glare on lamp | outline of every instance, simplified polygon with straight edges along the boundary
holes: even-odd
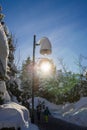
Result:
[[[52,64],[50,60],[47,58],[43,58],[45,59],[41,59],[39,62],[39,70],[44,73],[50,72],[52,68]]]

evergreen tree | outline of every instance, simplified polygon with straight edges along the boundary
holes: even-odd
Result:
[[[32,79],[32,74],[33,70],[32,61],[29,56],[22,65],[22,68],[20,74],[21,84],[21,88],[23,91],[23,92],[22,96],[26,98],[28,97],[26,96],[30,97],[31,95]]]

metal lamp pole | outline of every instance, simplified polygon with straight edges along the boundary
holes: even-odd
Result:
[[[32,86],[32,116],[31,114],[32,118],[31,116],[31,122],[34,123],[34,90],[35,78],[35,69],[34,71],[35,67],[35,53],[36,41],[36,35],[34,35],[33,44],[33,73]]]

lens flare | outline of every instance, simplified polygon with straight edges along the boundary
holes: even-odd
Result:
[[[48,62],[43,62],[40,66],[40,70],[45,73],[48,72],[52,71],[51,70],[51,64]]]

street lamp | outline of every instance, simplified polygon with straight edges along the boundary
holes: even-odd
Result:
[[[40,39],[38,43],[36,43],[36,35],[34,35],[33,40],[33,71],[32,84],[32,109],[31,122],[34,123],[34,93],[35,79],[35,69],[34,71],[35,67],[35,49],[37,45],[40,45],[41,46],[40,50],[40,54],[45,55],[51,54],[52,53],[52,49],[51,44],[48,38],[47,37],[43,37],[41,40]]]

